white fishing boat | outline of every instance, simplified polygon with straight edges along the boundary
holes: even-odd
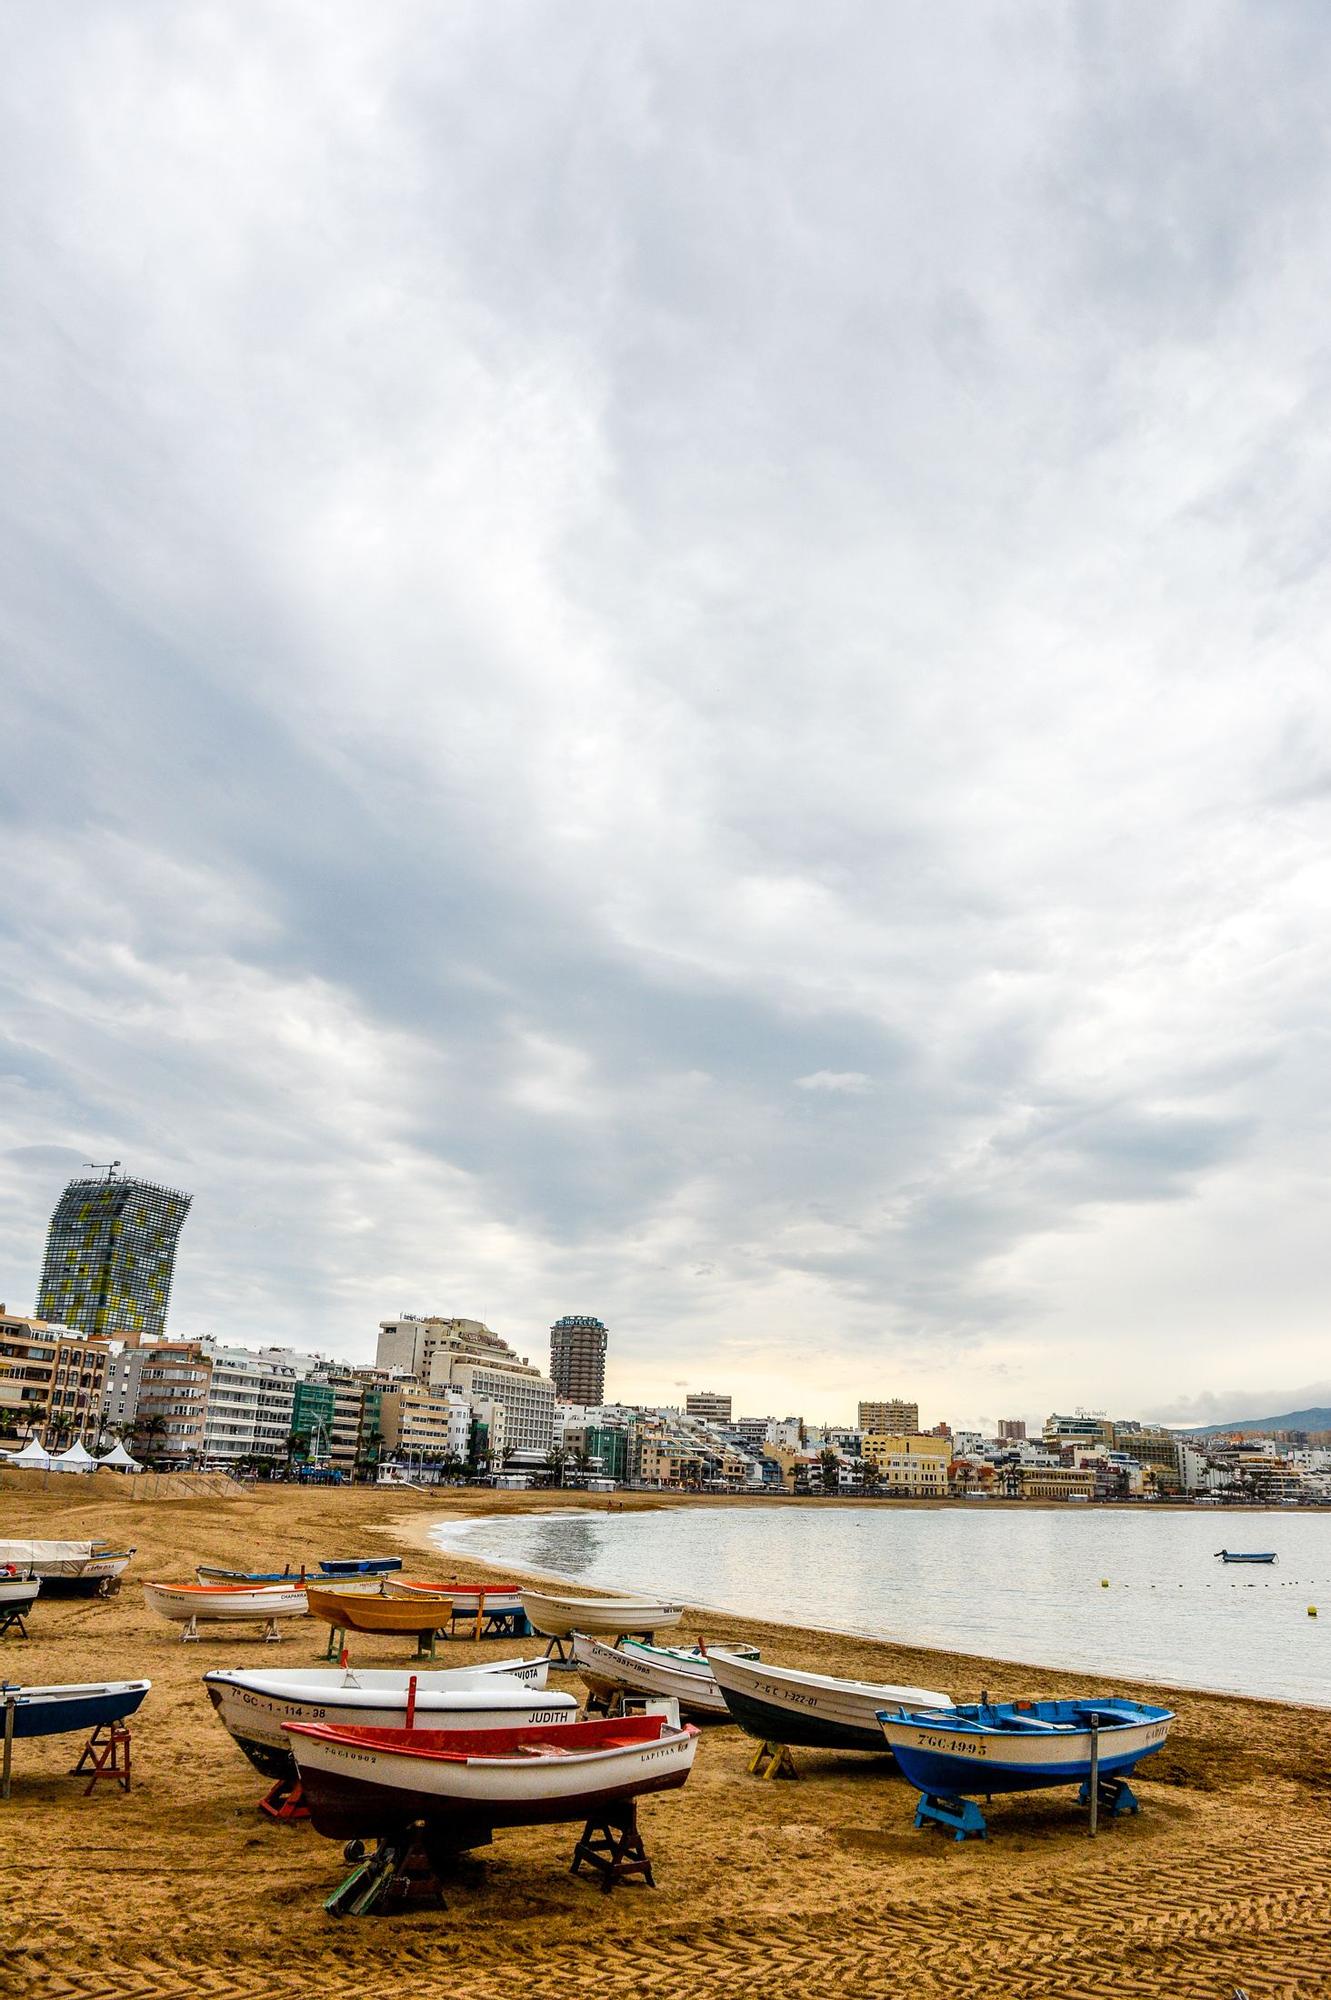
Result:
[[[351,1669],[213,1670],[202,1677],[219,1719],[257,1770],[274,1780],[293,1775],[294,1765],[284,1724],[329,1722],[341,1725],[399,1727],[411,1708],[415,1728],[485,1730],[526,1725],[575,1723],[579,1715],[575,1696],[546,1689],[548,1661],[516,1659],[474,1668],[420,1672]]]
[[[659,1647],[626,1638],[613,1646],[589,1634],[576,1631],[572,1636],[573,1662],[593,1694],[624,1691],[676,1699],[682,1711],[723,1718],[729,1714],[726,1700],[713,1675],[709,1654],[700,1648]],[[747,1649],[741,1656],[757,1659],[757,1649]]]
[[[392,1839],[409,1827],[422,1829],[426,1838],[458,1849],[485,1843],[494,1828],[582,1820],[650,1792],[683,1786],[692,1766],[699,1732],[693,1724],[675,1726],[660,1714],[487,1732],[358,1728],[324,1724],[291,1724],[288,1731],[314,1830],[334,1839]]]
[[[509,1616],[522,1610],[522,1584],[501,1580],[489,1583],[446,1581],[433,1583],[389,1577],[384,1579],[383,1590],[386,1596],[402,1598],[445,1594],[452,1599],[454,1617],[458,1619]]]
[[[0,1572],[9,1571],[24,1577],[35,1576],[53,1584],[104,1588],[121,1576],[135,1553],[134,1549],[116,1550],[106,1541],[80,1541],[24,1538],[0,1540]]]
[[[197,1622],[263,1621],[266,1639],[278,1638],[278,1620],[307,1615],[308,1605],[304,1589],[287,1585],[176,1584],[144,1582],[146,1607],[166,1619],[183,1624],[182,1638],[197,1638]]]
[[[616,1636],[646,1634],[680,1623],[683,1608],[677,1604],[619,1597],[575,1597],[524,1587],[520,1593],[522,1606],[533,1629],[550,1638],[567,1638],[575,1631]]]
[[[41,1591],[42,1583],[39,1577],[24,1578],[0,1573],[0,1611],[8,1611],[16,1606],[26,1610]]]
[[[912,1709],[950,1710],[954,1705],[948,1695],[911,1686],[847,1680],[743,1659],[722,1649],[713,1649],[708,1656],[713,1675],[733,1718],[750,1734],[761,1740],[805,1747],[859,1750],[883,1755],[885,1740],[879,1717],[884,1712]]]

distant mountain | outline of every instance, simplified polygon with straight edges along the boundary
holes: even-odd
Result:
[[[1301,1430],[1310,1432],[1331,1430],[1331,1408],[1317,1407],[1274,1416],[1258,1418],[1237,1418],[1227,1422],[1193,1428],[1174,1426],[1188,1435],[1205,1436],[1236,1431],[1267,1433],[1280,1431]]]

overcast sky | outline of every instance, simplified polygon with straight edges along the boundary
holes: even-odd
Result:
[[[1331,13],[1307,4],[838,4],[838,0],[236,6],[9,2],[0,12],[0,943],[0,1299],[32,1305],[48,1213],[69,1171],[111,1158],[192,1193],[170,1325],[369,1359],[379,1318],[405,1309],[481,1316],[537,1359],[559,1313],[596,1312],[611,1326],[610,1391],[635,1401],[729,1388],[745,1412],[853,1418],[856,1396],[902,1393],[959,1424],[1082,1405],[1179,1418],[1277,1410],[1327,1391],[1331,930],[1329,689]]]

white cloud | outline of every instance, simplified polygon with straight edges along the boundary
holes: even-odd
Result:
[[[855,1071],[836,1072],[823,1069],[795,1079],[796,1087],[807,1091],[837,1094],[862,1095],[871,1088],[871,1079],[866,1073]]]

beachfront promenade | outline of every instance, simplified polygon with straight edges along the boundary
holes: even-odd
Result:
[[[0,1831],[6,1890],[6,1975],[24,1996],[352,1996],[446,1991],[453,1996],[716,1996],[1021,1996],[1021,2000],[1214,1999],[1242,1986],[1253,2000],[1324,1994],[1331,1925],[1331,1713],[1182,1693],[1169,1746],[1141,1772],[1142,1815],[1089,1839],[1070,1794],[1016,1796],[993,1810],[991,1840],[962,1847],[912,1829],[914,1794],[867,1759],[799,1752],[800,1782],[772,1785],[746,1776],[752,1746],[733,1726],[707,1729],[688,1788],[646,1803],[642,1819],[660,1886],[603,1896],[568,1874],[569,1828],[506,1832],[464,1865],[444,1911],[361,1921],[326,1918],[321,1901],[344,1871],[339,1848],[301,1827],[268,1825],[254,1809],[263,1787],[213,1715],[199,1682],[209,1665],[306,1665],[323,1649],[325,1628],[297,1621],[277,1647],[213,1628],[194,1646],[144,1610],[142,1580],[189,1577],[197,1560],[241,1565],[377,1550],[402,1552],[413,1575],[480,1573],[478,1567],[430,1553],[428,1524],[451,1512],[549,1507],[549,1495],[259,1489],[230,1499],[138,1500],[104,1473],[69,1490],[0,1490],[5,1533],[123,1538],[139,1550],[118,1597],[39,1601],[28,1642],[7,1641],[0,1666],[27,1682],[147,1675],[154,1689],[134,1722],[134,1790],[89,1797],[66,1774],[78,1747],[68,1738],[22,1745]],[[1084,1692],[1084,1678],[705,1615],[680,1629],[755,1641],[774,1659],[821,1671],[1032,1695]],[[357,1664],[402,1664],[401,1645],[369,1637],[352,1646]],[[448,1641],[441,1664],[464,1664],[495,1649]]]

